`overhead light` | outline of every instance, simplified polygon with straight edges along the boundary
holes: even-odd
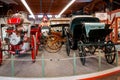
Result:
[[[77,0],[73,0],[69,2],[65,7],[58,15],[59,18],[71,5]]]
[[[35,18],[35,17],[33,13],[28,5],[25,0],[21,0],[21,1],[24,5],[28,11],[31,15],[34,20]]]
[[[38,15],[38,18],[42,18],[44,16],[42,15]]]
[[[56,17],[58,15],[48,15],[47,14],[48,18]],[[42,15],[38,15],[38,18],[42,18],[44,16]]]
[[[32,15],[28,15],[29,18],[33,18],[33,16]]]
[[[76,2],[91,2],[93,0],[76,0]]]
[[[38,15],[38,18],[42,18],[44,16],[42,15]],[[51,15],[46,15],[49,17],[47,18],[51,18],[53,16]]]

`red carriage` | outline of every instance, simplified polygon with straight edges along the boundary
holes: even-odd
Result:
[[[22,14],[18,13],[15,14],[10,18],[7,20],[7,26],[9,26],[6,30],[7,35],[6,36],[4,39],[8,46],[8,49],[2,49],[2,41],[3,41],[1,38],[0,45],[0,64],[2,63],[3,55],[3,51],[7,51],[10,54],[22,54],[28,51],[31,51],[31,57],[33,62],[35,62],[36,57],[38,53],[38,49],[40,42],[41,32],[40,34],[41,28],[39,26],[35,26],[31,25],[31,23],[27,21],[26,23],[27,18],[26,20],[25,16],[24,18]],[[3,25],[2,27],[4,27]]]

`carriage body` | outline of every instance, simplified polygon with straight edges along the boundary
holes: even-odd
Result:
[[[76,16],[72,18],[70,24],[70,26],[68,30],[66,30],[67,39],[66,48],[67,54],[69,57],[70,53],[70,49],[77,50],[78,48],[79,54],[80,57],[84,57],[85,58],[80,58],[80,61],[81,59],[83,66],[85,63],[85,59],[86,53],[89,53],[94,54],[96,49],[99,48],[101,48],[105,53],[106,55],[109,52],[109,55],[112,51],[112,48],[114,48],[113,52],[115,52],[115,47],[112,41],[106,41],[107,34],[108,36],[112,31],[112,29],[109,29],[109,25],[107,24],[101,23],[99,19],[95,17],[89,16]],[[115,54],[114,55],[113,54],[114,58],[111,59],[113,60],[108,60],[108,55],[106,58],[108,63],[111,63],[109,64],[113,63],[113,62],[115,58]],[[87,49],[88,51],[85,50]],[[109,51],[108,50],[109,47]]]
[[[20,55],[24,54],[29,51],[31,51],[31,57],[33,62],[35,62],[36,57],[38,52],[38,48],[40,43],[41,31],[40,33],[41,29],[41,26],[34,25],[34,26],[32,25],[30,21],[25,21],[27,20],[24,16],[23,14],[17,13],[15,14],[7,20],[7,22],[5,26],[2,26],[2,28],[6,27],[7,25],[7,27],[4,32],[6,32],[6,34],[2,40],[4,40],[2,41],[0,41],[1,44],[4,41],[5,43],[8,48],[7,49],[3,49],[1,46],[1,54],[3,54],[3,51],[7,51],[9,55],[10,54],[13,55],[17,54]],[[1,61],[0,64],[2,63]]]
[[[104,41],[107,35],[111,33],[109,32],[112,32],[112,29],[110,29],[107,27],[109,26],[103,23],[100,23],[99,19],[98,18],[89,16],[90,17],[75,17],[72,19],[70,25],[71,23],[70,28],[70,33],[72,34],[72,38],[77,41],[80,40],[86,43],[87,42],[91,42]]]

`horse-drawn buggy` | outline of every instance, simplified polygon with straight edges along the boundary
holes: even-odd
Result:
[[[67,36],[66,48],[67,53],[68,57],[70,54],[70,49],[74,50],[78,50],[79,56],[81,61],[83,65],[85,65],[86,59],[86,53],[94,54],[96,50],[96,49],[100,48],[99,49],[103,50],[103,51],[105,54],[105,58],[108,63],[111,64],[114,62],[115,58],[115,47],[114,43],[110,40],[106,40],[106,38],[112,31],[112,29],[110,29],[108,24],[100,23],[100,20],[98,18],[90,16],[75,16],[74,18],[73,16],[70,22],[70,26],[66,31],[66,38]]]
[[[67,27],[68,27],[69,24],[68,23],[70,19],[71,18],[59,18],[55,19],[57,18],[52,18],[51,20],[50,18],[50,23],[49,27],[47,26],[43,26],[41,29],[42,36],[41,40],[43,44],[44,42],[44,45],[45,49],[49,52],[54,53],[58,52],[61,48],[64,42],[66,41],[64,29]]]
[[[31,57],[33,62],[35,62],[36,56],[38,52],[38,49],[40,41],[41,34],[40,31],[41,28],[38,26],[32,25],[30,21],[28,21],[24,14],[25,13],[20,13],[22,12],[14,14],[11,17],[7,18],[6,22],[7,20],[6,24],[1,25],[1,32],[3,32],[2,29],[2,28],[6,27],[5,31],[4,31],[5,33],[1,33],[1,37],[2,36],[4,35],[4,38],[1,39],[0,44],[0,64],[2,63],[3,55],[4,55],[3,52],[6,51],[7,51],[9,55],[10,54],[14,55],[16,54],[20,55],[25,53],[29,51],[31,51]],[[3,45],[4,43],[6,47],[7,46],[8,47],[3,49]]]

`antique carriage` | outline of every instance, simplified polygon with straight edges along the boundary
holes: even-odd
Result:
[[[43,26],[41,29],[42,36],[41,41],[41,42],[46,44],[44,44],[44,48],[47,49],[45,50],[51,53],[55,53],[59,51],[61,48],[63,44],[66,40],[64,32],[64,30],[67,26],[68,29],[69,24],[68,23],[70,19],[71,18],[51,18],[50,21],[50,25],[48,26]]]
[[[2,28],[6,26],[7,26],[6,31],[5,29],[6,34],[2,40],[1,38],[0,45],[0,64],[2,63],[3,55],[3,51],[7,51],[9,55],[10,54],[14,55],[16,54],[20,55],[25,53],[29,51],[31,51],[31,57],[33,62],[35,62],[36,57],[38,52],[38,48],[40,43],[41,33],[40,34],[41,29],[42,28],[36,25],[32,25],[30,21],[27,20],[23,13],[15,13],[17,14],[13,14],[12,17],[11,17],[7,19],[7,23],[3,25],[1,25],[1,29]],[[4,43],[8,48],[4,49],[3,48],[3,41]],[[1,34],[1,35],[2,36],[4,33]]]
[[[66,46],[66,50],[68,57],[70,54],[70,49],[74,50],[78,50],[79,56],[81,61],[83,65],[85,65],[86,59],[86,53],[94,54],[97,48],[102,49],[105,54],[106,61],[110,64],[112,64],[114,62],[115,58],[115,47],[114,43],[110,40],[106,40],[107,35],[109,35],[112,31],[112,29],[109,29],[109,25],[102,23],[100,23],[99,19],[91,16],[76,16],[72,18],[70,23],[70,27],[66,30],[67,41]]]
[[[58,28],[59,25],[61,28],[64,27],[66,26],[63,24],[56,24],[54,25],[50,25],[50,27],[42,27],[41,30],[42,35],[41,40],[41,42],[44,46],[45,50],[51,53],[55,53],[59,51],[61,49],[62,45],[65,40],[63,36],[62,37],[63,33],[62,35],[63,32],[58,30],[53,30],[53,28]],[[63,27],[61,27],[61,26],[62,26]]]

